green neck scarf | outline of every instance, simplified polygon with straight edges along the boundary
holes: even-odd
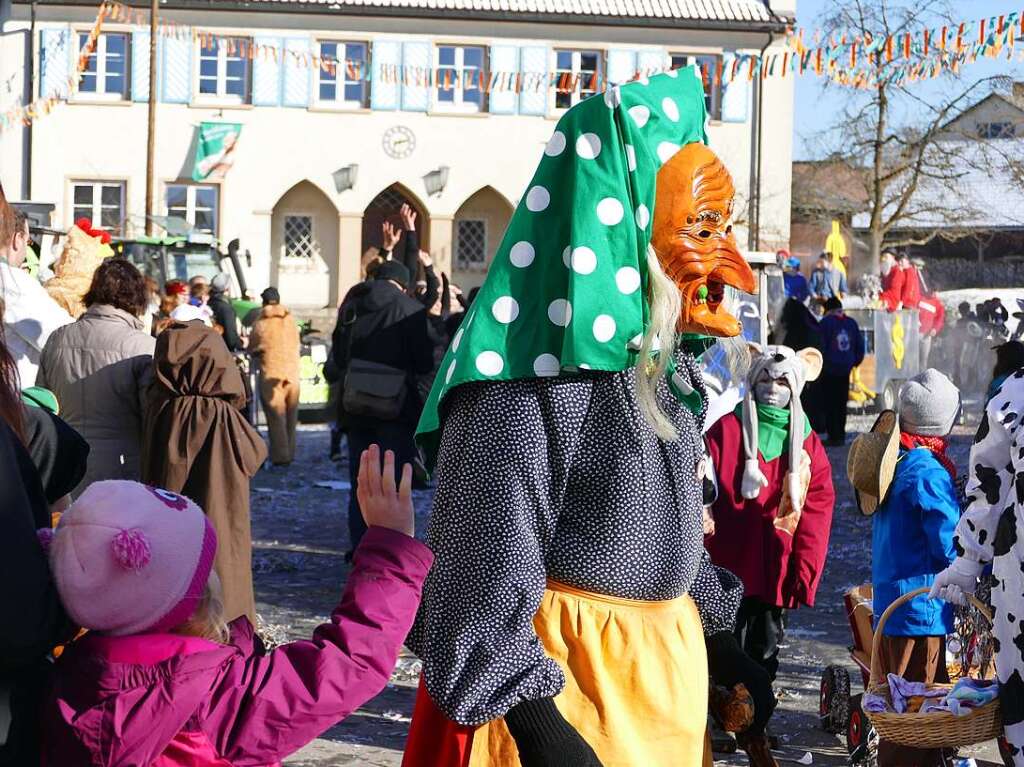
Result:
[[[705,140],[705,101],[699,69],[688,67],[615,87],[577,104],[563,115],[545,148],[537,170],[516,209],[480,291],[454,338],[436,377],[416,434],[431,467],[439,444],[440,406],[451,389],[471,381],[499,381],[572,375],[589,370],[619,372],[635,366],[642,337],[649,323],[647,255],[654,209],[656,177],[659,168],[684,145]],[[670,389],[691,408],[694,392],[679,391],[669,370]]]
[[[790,409],[757,403],[756,408],[758,416],[758,450],[766,462],[771,462],[780,457],[786,448],[789,434]],[[804,440],[810,434],[811,426],[805,415],[804,420]],[[733,412],[742,421],[742,401]]]

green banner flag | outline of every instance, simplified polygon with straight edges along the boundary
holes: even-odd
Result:
[[[192,178],[196,181],[214,181],[223,179],[233,162],[233,155],[242,127],[239,123],[202,122],[200,126]]]

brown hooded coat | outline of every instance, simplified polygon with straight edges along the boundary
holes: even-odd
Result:
[[[154,357],[155,379],[149,393],[142,472],[144,482],[185,495],[200,505],[213,523],[219,540],[215,566],[224,588],[225,619],[232,620],[244,614],[256,623],[252,576],[249,483],[267,456],[266,448],[257,431],[248,424],[240,409],[246,404],[245,390],[238,367],[218,333],[198,322],[184,323],[174,322],[158,338]]]

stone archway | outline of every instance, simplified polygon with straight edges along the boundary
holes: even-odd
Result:
[[[362,251],[361,274],[365,276],[365,265],[376,253],[381,243],[382,224],[387,221],[401,230],[399,212],[403,204],[410,204],[417,212],[416,228],[421,249],[429,251],[429,242],[430,220],[425,208],[421,201],[405,187],[399,183],[395,183],[378,193],[365,208],[362,223]]]
[[[280,290],[283,302],[291,306],[320,308],[330,305],[338,287],[339,218],[337,209],[329,197],[310,181],[305,180],[296,184],[279,199],[272,209],[271,226],[271,259],[270,282]]]
[[[513,205],[503,196],[490,186],[485,186],[464,201],[456,213],[453,222],[452,270],[454,282],[467,291],[482,284],[514,211]]]

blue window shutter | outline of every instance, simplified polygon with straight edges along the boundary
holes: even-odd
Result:
[[[523,74],[522,85],[522,90],[519,96],[519,113],[526,115],[546,115],[548,111],[550,86],[548,74],[549,70],[550,50],[545,46],[525,46],[520,49],[520,69]]]
[[[273,37],[257,37],[253,41],[258,50],[253,60],[253,104],[259,106],[277,106],[281,105],[282,75],[283,69],[279,60],[273,56],[265,55],[261,52],[263,48],[280,49],[282,45],[282,39]]]
[[[162,41],[162,65],[161,69],[162,87],[162,101],[169,103],[189,103],[191,99],[192,71],[192,58],[193,44],[190,38],[168,37]]]
[[[70,65],[71,58],[77,46],[71,44],[72,34],[70,28],[49,28],[41,30],[39,96],[44,98],[54,95],[66,95],[68,91],[68,79],[71,72]]]
[[[312,66],[306,66],[304,62],[297,60],[296,56],[301,57],[311,55],[311,42],[309,38],[291,38],[284,41],[285,59],[283,69],[283,102],[285,106],[298,107],[308,107],[310,103],[311,87],[311,82],[314,71]]]
[[[511,45],[495,45],[490,48],[490,56],[489,75],[499,74],[498,82],[508,82],[509,78],[505,75],[519,72],[519,48]],[[489,111],[494,114],[515,114],[518,108],[517,95],[513,89],[491,91],[489,98]]]
[[[391,40],[374,40],[372,47],[371,57],[372,67],[371,90],[371,107],[376,110],[396,110],[399,105],[400,79],[399,66],[401,62],[401,43]]]
[[[651,50],[641,50],[637,52],[637,68],[640,74],[648,76],[669,69],[670,65],[670,58],[666,50]]]
[[[613,86],[632,80],[637,72],[637,56],[635,51],[618,49],[613,49],[608,52],[607,61],[608,83]]]
[[[751,93],[750,82],[742,66],[737,70],[735,78],[730,79],[735,53],[726,53],[723,57],[722,77],[723,81],[721,112],[721,121],[726,122],[746,122],[748,118]]]
[[[427,111],[430,100],[430,90],[428,74],[432,66],[432,45],[427,42],[415,41],[402,43],[402,63],[405,70],[405,77],[399,76],[401,91],[401,109],[407,111]]]
[[[137,102],[146,102],[149,98],[150,80],[149,76],[150,52],[150,32],[137,31],[132,33],[132,69],[131,73],[132,81],[132,99]]]

